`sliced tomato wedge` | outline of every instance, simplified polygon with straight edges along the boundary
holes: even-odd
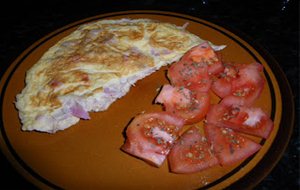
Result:
[[[220,76],[220,78],[213,82],[211,89],[220,97],[225,99],[228,98],[243,102],[244,105],[249,105],[253,104],[255,100],[259,97],[264,87],[264,80],[261,74],[263,68],[261,64],[257,63],[254,63],[246,65],[239,65],[238,67],[231,65],[226,67],[223,72]]]
[[[263,72],[263,68],[261,64],[257,63],[251,63],[253,64],[246,65],[239,69],[239,77],[235,80],[232,81],[232,91],[231,96],[232,96],[238,99],[242,99],[244,101],[244,105],[249,105],[253,104],[255,100],[259,97],[264,87],[264,80],[262,76],[261,75],[262,70]]]
[[[208,113],[206,117],[207,123],[216,125],[222,127],[230,128],[240,132],[248,134],[253,135],[267,139],[272,131],[274,125],[273,122],[267,114],[259,108],[241,106],[235,103],[227,104],[221,101],[221,104],[213,105],[210,108]]]
[[[209,75],[213,75],[222,72],[224,69],[224,67],[221,61],[216,53],[210,45],[206,42],[204,42],[198,46],[194,47],[189,53],[187,56],[190,60],[196,63],[203,63],[207,64],[208,68],[208,71]]]
[[[214,155],[212,151],[210,143],[207,140],[203,135],[201,135],[198,128],[193,126],[184,133],[176,143],[169,153],[168,158],[169,164],[171,172],[178,173],[193,173],[198,172],[219,164],[218,159]]]
[[[155,101],[157,103],[162,103],[166,111],[182,118],[185,120],[185,124],[191,124],[196,123],[202,120],[205,116],[209,109],[210,103],[210,97],[208,93],[198,92],[194,92],[186,88],[182,87],[174,87],[170,85],[164,85],[160,93],[157,97]]]
[[[230,165],[238,162],[244,160],[252,155],[256,152],[261,148],[261,145],[237,133],[230,129],[217,127],[209,124],[204,126],[204,130],[207,138],[210,143],[212,144],[213,148],[213,150],[221,165]]]
[[[196,91],[202,92],[206,92],[210,89],[212,81],[209,73],[216,73],[223,69],[223,65],[218,59],[215,53],[212,49],[207,43],[203,43],[198,46],[196,46],[189,51],[182,57],[180,61],[172,64],[168,71],[168,77],[170,80],[172,85],[177,86],[182,86],[191,90]]]
[[[206,92],[210,89],[212,81],[209,75],[208,74],[208,70],[207,65],[206,65],[202,63],[198,63],[186,62],[181,61],[175,63],[169,68],[168,73],[168,77],[170,80],[172,85],[180,87],[181,86],[182,86],[189,89],[194,91],[196,90],[200,92]]]
[[[231,64],[224,64],[224,71],[219,74],[218,79],[213,82],[211,88],[214,93],[218,96],[222,98],[223,98],[231,93],[232,89],[232,81],[237,78],[238,74],[238,69],[235,65]]]
[[[165,161],[166,157],[178,136],[178,134],[184,124],[184,120],[166,112],[154,112],[156,113],[151,113],[139,115],[135,117],[126,130],[126,134],[127,138],[124,145],[121,148],[123,151],[139,158],[154,166],[158,167]]]

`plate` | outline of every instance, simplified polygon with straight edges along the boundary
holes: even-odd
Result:
[[[35,43],[26,50],[12,63],[3,76],[0,83],[1,123],[0,145],[2,151],[15,168],[28,180],[40,188],[69,189],[97,188],[114,189],[126,188],[131,189],[139,189],[143,188],[152,189],[205,189],[209,188],[216,189],[246,187],[251,188],[265,177],[277,163],[288,143],[292,130],[294,118],[294,103],[289,85],[280,67],[272,57],[258,45],[220,26],[208,21],[190,16],[171,12],[153,11],[127,11],[104,14],[78,21],[53,32]],[[250,137],[262,145],[261,150],[249,158],[234,165],[225,167],[217,166],[195,174],[182,175],[170,173],[167,162],[159,168],[153,167],[120,151],[121,146],[125,141],[123,134],[125,128],[133,117],[137,114],[144,111],[148,112],[161,110],[160,106],[152,104],[154,98],[157,94],[157,88],[168,82],[165,76],[165,67],[144,79],[137,82],[127,95],[113,103],[107,111],[91,114],[91,120],[87,121],[82,120],[73,127],[55,134],[48,134],[36,132],[21,132],[21,124],[18,118],[18,113],[14,106],[15,97],[24,87],[25,72],[52,46],[59,40],[73,31],[80,25],[102,19],[119,19],[122,18],[148,18],[181,25],[189,23],[187,30],[215,44],[227,44],[226,50],[222,50],[223,60],[241,63],[260,62],[264,67],[264,75],[266,82],[262,95],[256,104],[269,113],[276,126],[267,140],[254,137]]]

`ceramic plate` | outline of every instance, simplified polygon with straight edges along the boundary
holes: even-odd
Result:
[[[256,184],[267,175],[280,158],[287,144],[291,134],[294,117],[294,112],[292,96],[287,81],[277,63],[260,47],[222,27],[202,19],[175,13],[155,11],[128,11],[100,15],[70,24],[48,35],[35,43],[20,55],[11,65],[3,76],[0,83],[1,101],[1,128],[0,141],[1,149],[16,169],[27,179],[40,188],[84,189],[89,188],[122,189],[205,189],[209,188],[218,189],[229,187],[251,187]],[[101,19],[119,19],[122,18],[148,18],[173,23],[180,26],[188,22],[187,30],[218,45],[224,44],[228,46],[221,52],[224,60],[239,63],[260,62],[264,67],[264,75],[266,82],[262,95],[256,104],[269,113],[276,126],[267,140],[251,137],[254,140],[262,145],[261,150],[246,160],[231,166],[225,167],[217,166],[195,174],[182,175],[170,173],[166,161],[161,168],[153,167],[119,150],[125,139],[123,135],[124,129],[135,115],[143,111],[149,112],[161,110],[161,106],[151,104],[157,93],[157,88],[168,82],[165,76],[165,67],[148,77],[137,82],[136,86],[132,87],[128,94],[111,105],[107,112],[91,113],[91,121],[81,121],[73,127],[55,134],[48,134],[36,132],[22,132],[17,110],[14,106],[15,97],[24,87],[25,72],[41,57],[44,52],[58,41],[76,29],[79,25]]]

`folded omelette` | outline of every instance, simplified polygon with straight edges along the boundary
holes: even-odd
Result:
[[[22,130],[26,131],[30,131],[34,130],[43,132],[54,133],[59,130],[63,130],[75,124],[81,119],[90,119],[88,112],[96,112],[105,110],[117,99],[125,95],[136,81],[154,72],[163,66],[179,60],[183,54],[193,47],[203,42],[199,37],[186,31],[183,27],[176,26],[172,24],[146,19],[122,19],[118,20],[102,20],[86,24],[81,26],[69,35],[58,42],[46,52],[26,73],[25,87],[20,94],[17,95],[15,105],[19,112],[19,116],[22,124]]]

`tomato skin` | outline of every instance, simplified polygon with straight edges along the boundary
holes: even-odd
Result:
[[[164,85],[160,93],[157,97],[155,101],[157,103],[162,103],[166,111],[182,118],[185,120],[185,124],[193,124],[198,122],[202,120],[205,116],[209,109],[210,103],[210,97],[208,93],[190,91],[190,90],[183,87],[173,87],[170,85]]]
[[[206,117],[207,123],[222,127],[233,129],[233,130],[248,134],[253,135],[267,139],[272,131],[274,125],[273,122],[268,115],[259,108],[241,106],[237,104],[228,104],[228,102],[222,102],[216,105],[212,105]]]
[[[171,150],[169,156],[168,154],[168,159],[171,172],[176,173],[195,173],[219,164],[217,158],[213,155],[210,144],[204,136],[199,133],[199,129],[197,127],[193,126],[184,133],[176,143]]]
[[[212,144],[214,152],[222,166],[235,164],[236,163],[246,159],[247,158],[257,152],[261,147],[262,146],[253,141],[237,133],[230,129],[226,128],[222,128],[212,125],[209,124],[204,126],[204,130],[207,138],[210,143]]]
[[[127,138],[124,145],[120,149],[129,154],[137,157],[141,159],[154,166],[159,167],[164,161],[171,148],[178,137],[180,131],[184,123],[182,119],[168,113],[164,112],[156,112],[152,113],[142,114],[135,117],[128,127],[126,131],[126,136]]]

